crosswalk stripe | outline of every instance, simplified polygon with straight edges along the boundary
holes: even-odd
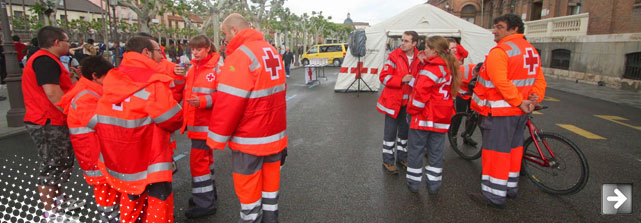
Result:
[[[559,102],[560,100],[555,98],[546,96],[545,98],[544,96],[544,100],[547,101],[555,102]]]
[[[594,115],[599,118],[600,118],[628,127],[639,130],[641,130],[641,126],[637,126],[631,125],[623,122],[621,121],[626,121],[629,119],[617,116],[599,115]]]
[[[559,126],[565,129],[575,133],[589,139],[603,140],[607,139],[603,137],[590,132],[586,130],[580,128],[576,126],[568,124],[556,124]]]

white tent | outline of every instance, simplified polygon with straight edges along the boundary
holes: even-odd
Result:
[[[422,36],[430,36],[439,35],[449,37],[460,37],[462,46],[469,52],[469,56],[465,59],[465,63],[476,63],[483,62],[486,55],[492,47],[496,45],[493,34],[489,31],[455,16],[429,4],[420,4],[406,10],[399,14],[380,23],[366,29],[367,43],[366,41],[367,55],[359,59],[363,63],[361,70],[362,78],[373,91],[378,91],[380,83],[378,76],[390,52],[386,50],[389,36],[401,36],[404,31],[412,30],[417,32]],[[353,91],[358,90],[359,85],[355,83],[348,89],[347,88],[354,82],[357,69],[358,58],[353,56],[348,52],[340,69],[335,86],[335,91],[343,91],[347,90]],[[361,83],[360,90],[366,91],[370,90]]]

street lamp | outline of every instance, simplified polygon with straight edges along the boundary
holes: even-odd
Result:
[[[2,30],[4,42],[3,41],[4,55],[6,62],[6,69],[8,74],[6,78],[7,86],[9,95],[10,105],[11,107],[6,116],[7,118],[8,127],[19,127],[24,125],[23,118],[24,120],[25,109],[21,85],[22,75],[18,65],[17,54],[11,40],[11,32],[6,9],[6,4],[5,0],[1,0],[0,5],[0,21],[2,24]]]
[[[117,29],[118,25],[116,11],[116,7],[118,4],[118,0],[109,0],[109,4],[111,7],[113,11],[112,18],[113,16],[113,29],[112,34],[114,41],[114,66],[118,66],[120,63],[120,57],[119,59],[120,53],[120,40],[118,36]],[[115,43],[119,43],[117,48]]]

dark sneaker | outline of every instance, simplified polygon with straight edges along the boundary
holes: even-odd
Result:
[[[427,187],[428,193],[428,194],[433,195],[437,195],[438,193],[438,189],[431,190],[429,187],[429,186]]]
[[[480,204],[491,207],[499,209],[503,209],[505,208],[505,204],[500,205],[496,204],[493,203],[483,196],[482,194],[478,193],[468,193],[469,197],[474,201]]]
[[[464,137],[463,140],[464,144],[466,144],[472,146],[476,146],[478,143],[471,138],[472,137],[466,136],[468,137]]]
[[[212,215],[216,213],[217,209],[215,208],[209,209],[197,207],[193,207],[188,209],[185,211],[185,216],[188,218],[197,218]]]
[[[193,198],[189,198],[188,202],[189,206],[195,206],[195,201],[194,203]]]
[[[385,164],[384,162],[383,166],[383,170],[384,169],[386,173],[394,175],[398,174],[398,169],[395,165]]]
[[[415,186],[410,185],[409,181],[407,184],[407,188],[411,191],[410,192],[414,193],[418,193],[418,187],[413,187]]]

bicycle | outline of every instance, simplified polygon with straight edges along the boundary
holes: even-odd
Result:
[[[522,175],[527,177],[536,185],[544,191],[551,194],[560,195],[566,195],[573,194],[583,189],[587,183],[589,176],[589,167],[586,158],[577,145],[567,138],[557,133],[544,132],[540,129],[536,127],[532,121],[533,116],[529,113],[526,123],[530,137],[524,140],[523,149],[523,158],[521,170]],[[464,143],[458,145],[458,141],[451,142],[458,137],[451,138],[459,133],[452,130],[455,128],[449,128],[448,135],[452,147],[457,154],[467,160],[473,160],[481,157],[481,147],[471,146]],[[478,128],[480,121],[479,114],[471,110],[458,113],[452,117],[452,121],[456,118],[467,121],[465,130],[461,136],[471,136],[474,131]],[[537,106],[536,110],[546,109],[546,106]]]

